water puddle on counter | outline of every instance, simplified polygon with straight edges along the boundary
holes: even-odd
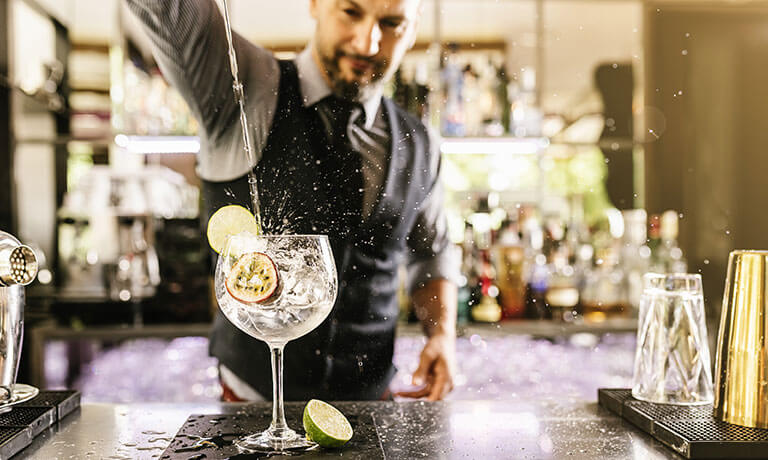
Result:
[[[184,437],[195,440],[194,444],[174,449],[174,452],[178,453],[198,451],[207,448],[220,448],[232,445],[234,441],[237,437],[243,436],[243,433],[223,433],[208,437],[202,437],[191,435],[178,435],[179,438]]]

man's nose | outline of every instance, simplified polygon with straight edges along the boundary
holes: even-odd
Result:
[[[374,56],[379,52],[380,42],[382,37],[382,33],[378,22],[374,20],[370,20],[366,21],[361,21],[358,25],[355,31],[355,35],[353,39],[353,45],[355,53],[365,56]]]

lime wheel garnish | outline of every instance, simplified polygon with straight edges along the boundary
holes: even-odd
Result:
[[[251,252],[240,256],[230,270],[225,282],[227,290],[232,297],[243,303],[262,303],[274,295],[277,289],[279,281],[276,265],[268,255],[258,252]]]
[[[208,241],[210,246],[216,253],[220,253],[224,250],[229,237],[245,232],[255,235],[261,234],[259,226],[252,213],[247,209],[238,205],[229,205],[219,208],[209,219],[206,232]]]

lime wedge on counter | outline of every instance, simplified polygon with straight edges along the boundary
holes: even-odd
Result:
[[[331,405],[322,401],[313,399],[309,401],[304,410],[303,415],[303,425],[308,439],[315,442],[322,447],[333,448],[338,448],[342,446],[350,440],[353,434],[352,428],[346,417],[337,409]]]
[[[207,231],[207,236],[210,247],[219,254],[224,248],[228,237],[247,231],[255,235],[259,235],[260,231],[259,227],[252,213],[247,209],[238,205],[228,205],[220,208],[212,215],[208,222]]]

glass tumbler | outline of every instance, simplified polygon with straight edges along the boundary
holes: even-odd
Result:
[[[634,366],[632,394],[637,399],[657,403],[690,405],[711,403],[713,399],[713,388],[710,357],[706,329],[701,277],[697,274],[666,274],[646,273],[643,279],[643,291],[640,304],[637,338],[637,345]]]

